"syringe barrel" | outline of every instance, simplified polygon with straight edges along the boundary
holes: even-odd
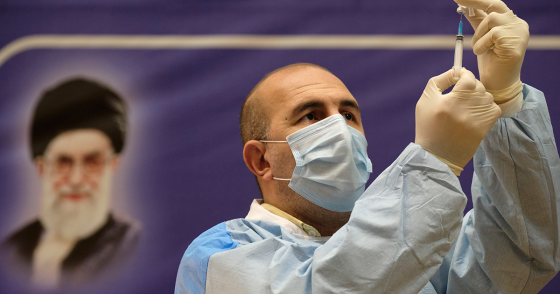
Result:
[[[455,51],[454,64],[453,68],[455,71],[455,77],[459,78],[459,72],[462,67],[463,51],[463,36],[459,35],[458,34],[455,47]]]

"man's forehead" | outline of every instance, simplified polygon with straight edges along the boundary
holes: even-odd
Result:
[[[292,104],[297,101],[291,101],[294,97],[305,96],[309,90],[327,92],[341,92],[341,95],[346,96],[340,98],[348,98],[353,100],[353,98],[343,83],[335,76],[329,72],[320,68],[309,66],[298,66],[293,68],[288,68],[282,71],[273,74],[264,82],[261,88],[259,97],[264,100],[263,102],[270,107],[274,107],[288,103]],[[319,98],[310,93],[311,98]]]
[[[95,153],[110,152],[112,148],[110,140],[106,134],[98,130],[92,129],[79,129],[77,130],[67,131],[55,137],[49,144],[45,152],[45,155],[51,155],[55,156],[60,154],[71,155],[85,155]]]

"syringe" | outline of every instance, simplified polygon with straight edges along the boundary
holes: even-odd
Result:
[[[457,81],[460,77],[460,71],[462,67],[463,49],[463,30],[462,15],[464,14],[461,14],[461,19],[459,25],[458,33],[456,37],[455,53],[453,70],[454,69],[455,71],[455,75],[454,77]]]

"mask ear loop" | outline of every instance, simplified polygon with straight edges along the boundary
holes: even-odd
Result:
[[[259,140],[260,142],[267,143],[287,143],[287,141],[273,141],[263,140]],[[289,181],[291,181],[291,179],[287,179],[281,178],[273,177],[274,180]]]

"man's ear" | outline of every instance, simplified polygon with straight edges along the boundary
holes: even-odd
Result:
[[[112,159],[111,164],[111,168],[112,172],[115,172],[118,167],[120,164],[120,156],[116,156]]]
[[[255,140],[249,140],[245,145],[243,151],[243,157],[246,164],[250,171],[258,178],[265,180],[272,180],[272,171],[270,167],[270,163],[265,159],[266,148],[266,144]]]
[[[43,158],[44,157],[39,156],[34,159],[34,161],[35,167],[40,177],[43,177],[45,170],[45,162]]]

